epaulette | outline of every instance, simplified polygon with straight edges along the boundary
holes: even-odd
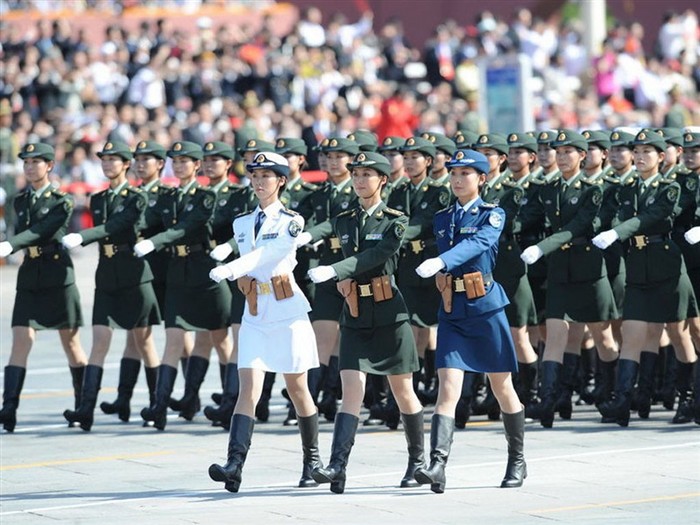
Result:
[[[536,185],[545,185],[546,183],[547,182],[543,179],[534,177],[530,179],[529,182]]]
[[[320,187],[317,185],[307,181],[304,181],[301,183],[303,188],[311,191],[315,191]]]
[[[57,196],[64,197],[67,195],[66,193],[57,188],[52,188],[54,189],[49,190],[51,194],[53,194]]]
[[[603,177],[602,177],[595,180],[591,181],[585,178],[581,178],[580,180],[584,183],[591,186],[601,186],[603,182]]]
[[[396,210],[392,208],[387,207],[383,210],[386,214],[396,216],[398,217],[404,215],[404,213],[398,210]]]
[[[491,209],[495,208],[499,205],[496,204],[483,202],[479,206],[480,208]]]
[[[662,178],[657,181],[658,182],[661,184],[670,184],[677,183],[677,180],[667,179]]]
[[[251,214],[256,210],[248,210],[250,211],[245,211],[240,213],[233,218],[236,219],[237,219]]]
[[[296,212],[287,208],[282,208],[280,211],[285,214],[293,217],[298,215],[300,214]]]
[[[603,180],[609,183],[614,184],[620,184],[620,180],[616,177],[613,177],[606,175],[603,178]]]
[[[453,209],[452,205],[447,207],[440,210],[435,213],[435,216],[448,212],[449,212]]]
[[[501,183],[505,186],[512,188],[518,187],[517,183],[509,179],[504,181]]]
[[[353,215],[352,214],[356,211],[353,207],[353,209],[344,210],[336,215],[336,218]]]

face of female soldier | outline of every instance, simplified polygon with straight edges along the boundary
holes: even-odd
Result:
[[[414,184],[419,184],[427,175],[427,170],[432,164],[432,158],[424,155],[424,154],[418,151],[407,151],[403,153],[404,163],[404,167],[408,176],[411,178]]]
[[[106,178],[110,180],[110,182],[117,181],[126,177],[126,173],[130,165],[130,162],[126,161],[121,157],[117,155],[102,155],[101,160],[101,168]]]
[[[48,181],[48,176],[51,169],[53,168],[54,162],[37,157],[29,158],[23,160],[23,168],[25,176],[34,189],[41,189]]]
[[[574,176],[580,171],[581,161],[585,159],[586,153],[578,148],[571,146],[560,146],[556,148],[556,160],[563,177],[568,180],[570,178]]]
[[[525,148],[515,147],[516,148],[510,147],[507,159],[508,168],[517,176],[528,173],[530,167],[530,163],[535,161],[535,154]]]
[[[231,160],[219,155],[210,155],[204,157],[202,161],[202,174],[208,177],[210,181],[219,182],[226,176],[232,164]]]
[[[353,159],[348,153],[340,151],[330,151],[327,156],[327,171],[331,178],[337,183],[347,180],[350,175],[346,165]]]
[[[479,195],[480,189],[486,179],[486,175],[482,174],[471,167],[455,167],[450,172],[450,186],[454,194],[462,206]]]
[[[376,196],[380,195],[381,187],[386,181],[386,177],[380,174],[375,170],[371,168],[365,168],[359,167],[352,170],[352,181],[354,189],[358,196],[362,199],[372,199]]]
[[[284,177],[280,177],[274,171],[267,169],[254,169],[250,176],[252,187],[260,203],[262,210],[268,205],[277,200],[280,189],[284,186],[285,182]]]
[[[538,154],[537,154],[539,163],[545,172],[551,171],[549,170],[556,165],[556,151],[547,144],[539,144],[538,147]]]
[[[696,171],[700,170],[700,146],[692,146],[694,147],[685,148],[683,152],[683,161],[686,167],[692,171]]]
[[[136,174],[144,183],[148,183],[158,176],[164,165],[165,161],[149,154],[137,154],[134,158],[134,166]]]
[[[590,144],[588,152],[584,164],[584,169],[592,171],[594,170],[599,171],[602,169],[604,161],[608,157],[608,152],[593,144]]]
[[[654,146],[648,145],[638,145],[634,147],[633,152],[635,166],[638,172],[643,179],[649,178],[657,173],[660,165],[663,161],[665,154],[656,149]]]
[[[487,159],[489,163],[489,175],[492,177],[500,174],[500,168],[502,164],[507,158],[507,156],[494,149],[490,148],[476,148],[476,151],[484,155]]]
[[[633,160],[632,150],[626,146],[612,146],[610,150],[610,164],[614,169],[622,174],[629,170],[632,166]]]
[[[201,161],[185,156],[177,156],[172,159],[172,166],[175,177],[179,179],[181,187],[188,184],[195,176],[201,165]]]

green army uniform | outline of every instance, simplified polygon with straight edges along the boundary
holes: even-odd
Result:
[[[114,190],[108,188],[91,196],[90,207],[94,227],[81,231],[82,245],[88,245],[97,241],[99,248],[99,258],[95,278],[95,291],[92,324],[125,329],[130,329],[160,324],[161,320],[157,299],[151,283],[153,276],[148,262],[134,254],[133,247],[136,242],[142,215],[147,206],[146,194],[139,189],[132,187],[126,181]],[[132,155],[126,144],[116,141],[107,143],[97,156],[112,155],[119,156],[126,161],[131,160]]]
[[[190,331],[215,330],[227,327],[230,321],[227,315],[230,298],[228,286],[224,283],[216,283],[209,278],[209,272],[217,263],[208,256],[212,246],[211,225],[216,199],[214,192],[200,185],[196,179],[185,188],[179,188],[165,199],[160,199],[157,205],[166,230],[149,239],[158,251],[167,249],[171,257],[168,269],[166,292],[166,306],[164,314],[166,328],[179,328]],[[176,142],[168,153],[169,157],[186,156],[201,161],[203,151],[197,144],[183,141]]]
[[[681,186],[676,182],[663,179],[659,173],[644,181],[640,178],[619,191],[621,204],[613,228],[622,242],[627,244],[627,277],[623,319],[659,323],[673,322],[697,316],[697,307],[691,283],[687,273],[681,250],[671,237],[681,194]],[[631,145],[652,145],[660,151],[665,151],[665,143],[661,136],[652,131],[638,133]]]
[[[681,128],[665,127],[654,130],[665,139],[667,146],[682,147],[684,146],[684,136]],[[679,172],[685,171],[685,167],[679,162],[678,162],[661,174],[663,178],[674,180]]]
[[[692,283],[696,298],[700,297],[700,243],[693,245],[689,245],[684,237],[685,232],[690,228],[700,225],[700,170],[692,171],[686,168],[677,180],[681,187],[681,193],[679,206],[682,210],[674,222],[672,238],[681,248],[689,277]],[[685,148],[700,147],[700,133],[686,132],[683,137]],[[692,217],[689,213],[693,210]]]
[[[393,190],[387,204],[391,208],[402,212],[408,215],[409,221],[400,255],[397,277],[398,284],[411,314],[411,324],[420,327],[429,327],[437,324],[437,316],[441,299],[438,291],[431,280],[420,278],[414,270],[425,260],[439,256],[433,230],[433,220],[435,213],[449,206],[452,194],[448,187],[434,181],[428,176],[416,188],[412,182]],[[407,140],[401,152],[419,151],[425,155],[434,158],[435,146],[429,141],[416,136]]]
[[[380,153],[385,154],[388,152],[394,151],[400,154],[400,150],[405,143],[405,138],[393,136],[388,136],[383,140],[382,144],[378,146],[377,151]],[[392,182],[390,179],[382,189],[381,194],[381,198],[383,202],[387,202],[393,190],[404,185],[409,183],[409,179],[405,176],[402,176]]]
[[[457,148],[454,142],[449,138],[443,134],[430,132],[425,132],[420,134],[421,137],[426,139],[433,143],[436,149],[436,152],[441,152],[445,155],[447,162],[455,155]],[[432,180],[449,187],[449,173],[447,173],[439,178]],[[451,204],[457,198],[452,197]]]
[[[617,313],[601,250],[595,247],[590,241],[599,228],[598,215],[602,201],[602,183],[587,183],[580,172],[567,181],[560,177],[551,184],[541,186],[537,199],[521,216],[524,227],[533,222],[541,223],[546,216],[553,233],[536,244],[547,257],[547,277],[546,318],[560,319],[582,323],[604,321],[616,318]],[[585,138],[572,131],[562,130],[552,143],[553,148],[570,145],[584,151],[588,149]]]
[[[18,270],[15,302],[12,315],[11,326],[26,326],[36,330],[76,328],[83,325],[79,293],[75,281],[73,264],[69,253],[63,249],[60,240],[66,234],[73,209],[73,203],[69,196],[48,185],[39,193],[28,187],[17,194],[13,204],[16,220],[16,233],[9,241],[14,251],[25,249],[25,257]],[[49,161],[54,160],[54,149],[44,144],[26,144],[18,156],[22,159],[41,157]]]
[[[319,256],[319,265],[331,265],[343,259],[343,255],[339,238],[333,234],[331,220],[343,212],[354,208],[357,204],[357,196],[354,191],[351,179],[346,179],[339,188],[329,181],[324,182],[310,197],[314,212],[313,218],[314,226],[306,230],[312,235],[313,241],[324,240]],[[333,283],[317,283],[315,290],[312,315],[312,320],[328,320],[337,321],[340,317],[343,306],[343,299]],[[340,151],[347,153],[352,157],[359,152],[358,144],[349,139],[339,138],[330,138],[327,145],[323,147],[325,152]]]
[[[146,208],[143,212],[139,229],[139,240],[152,237],[158,233],[164,231],[162,217],[158,210],[158,201],[177,190],[163,183],[159,178],[149,183],[139,187],[146,194],[147,200]],[[161,315],[165,309],[165,294],[167,270],[170,258],[166,251],[154,251],[143,257],[148,263],[153,275],[152,286],[157,298]],[[141,141],[137,145],[133,155],[145,154],[152,155],[159,159],[165,160],[167,151],[163,146],[153,141]]]

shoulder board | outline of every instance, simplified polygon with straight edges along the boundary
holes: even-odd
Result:
[[[302,187],[305,189],[313,191],[317,190],[320,187],[317,185],[307,181],[303,181],[302,183]]]
[[[583,178],[579,179],[584,183],[590,186],[601,186],[603,182],[603,178],[602,177],[593,181],[591,181]]]
[[[453,207],[451,206],[449,206],[440,210],[435,213],[436,216],[442,214],[444,214],[451,211]]]
[[[242,212],[235,216],[234,219],[237,219],[243,217],[247,215],[251,215],[254,211],[255,210],[251,210],[243,212]]]
[[[348,216],[352,215],[355,211],[355,209],[349,209],[341,212],[336,215],[336,218]]]
[[[658,181],[660,184],[664,184],[667,185],[675,183],[678,184],[676,180],[670,179],[663,179],[663,178]]]
[[[51,190],[50,189],[50,193],[57,196],[61,197],[65,197],[67,194],[59,189],[55,188]]]
[[[300,215],[296,212],[292,210],[286,208],[282,208],[280,212],[290,216],[297,216]]]
[[[618,178],[606,175],[603,178],[603,180],[609,183],[614,184],[620,184],[620,180]]]
[[[508,179],[501,182],[505,186],[513,188],[518,187],[517,183],[516,183],[513,181]]]
[[[486,203],[484,202],[479,205],[480,208],[488,209],[492,209],[498,207],[498,205],[496,204],[490,203]]]
[[[435,187],[443,187],[444,185],[444,183],[443,183],[431,178],[429,178],[427,184],[427,185]]]
[[[546,183],[547,182],[543,179],[537,177],[533,177],[528,181],[532,184],[537,185],[545,185]]]
[[[385,214],[396,216],[400,216],[404,215],[404,213],[398,210],[393,209],[388,207],[387,207],[383,210]]]

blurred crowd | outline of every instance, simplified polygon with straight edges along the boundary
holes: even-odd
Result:
[[[289,34],[278,36],[266,18],[261,31],[196,16],[189,32],[173,28],[167,18],[142,22],[137,30],[127,31],[116,19],[97,44],[89,43],[83,31],[72,31],[70,18],[40,19],[32,31],[21,31],[10,22],[0,22],[0,176],[6,189],[22,185],[16,155],[20,146],[29,141],[46,141],[56,147],[56,183],[96,185],[103,181],[96,153],[108,139],[121,139],[132,145],[149,138],[168,146],[175,140],[243,142],[253,137],[272,141],[277,136],[302,137],[312,146],[328,135],[343,136],[357,129],[372,129],[381,139],[387,135],[412,136],[417,130],[439,132],[451,136],[459,129],[488,132],[479,111],[480,97],[479,58],[520,52],[532,59],[534,112],[537,129],[687,126],[700,124],[700,73],[697,14],[693,12],[658,14],[664,20],[651,53],[642,48],[643,27],[637,23],[612,25],[599,56],[588,56],[583,44],[581,20],[545,21],[533,17],[527,9],[517,9],[510,20],[503,20],[484,10],[467,27],[445,19],[428,42],[409,42],[399,17],[379,25],[368,10],[352,21],[339,13],[329,15],[316,8],[307,8]],[[3,9],[65,9],[64,1],[0,0]],[[82,8],[118,11],[134,4],[129,1],[82,0]],[[178,7],[182,0],[146,1],[147,6]],[[315,156],[309,155],[310,169],[317,168]]]

